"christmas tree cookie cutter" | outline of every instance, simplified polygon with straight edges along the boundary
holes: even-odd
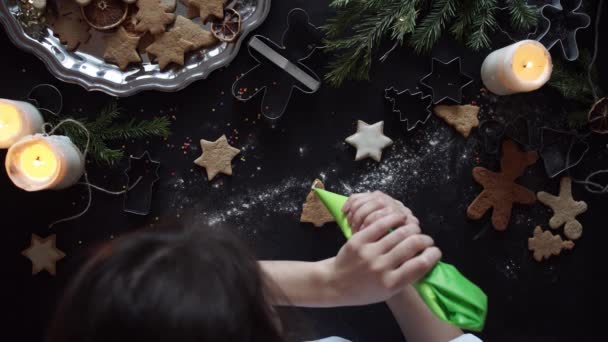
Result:
[[[242,101],[248,101],[259,93],[263,92],[261,112],[268,120],[274,121],[279,119],[284,113],[293,94],[296,89],[306,94],[312,94],[318,91],[321,85],[321,78],[303,63],[320,47],[321,39],[321,31],[311,23],[307,12],[299,8],[295,8],[290,11],[287,17],[288,25],[282,36],[282,45],[278,45],[266,37],[259,35],[254,36],[249,40],[248,49],[250,56],[259,63],[239,78],[232,86],[232,93],[235,98]]]
[[[461,65],[461,58],[457,57],[447,62],[445,62],[433,57],[432,62],[431,72],[425,76],[420,81],[420,83],[431,90],[433,103],[436,104],[446,99],[449,99],[459,104],[462,102],[462,89],[474,81],[472,78],[466,74],[462,72]]]
[[[551,178],[553,178],[570,169],[578,165],[583,159],[590,148],[589,144],[584,140],[585,136],[581,136],[575,131],[562,131],[547,127],[541,128],[541,145],[539,153],[543,161],[547,175]]]
[[[421,91],[411,92],[407,89],[399,92],[392,86],[389,88],[385,89],[385,99],[392,104],[392,108],[391,109],[393,113],[398,113],[399,115],[400,121],[405,122],[407,131],[411,131],[420,124],[421,125],[425,124],[431,116],[431,95],[424,95]]]
[[[569,61],[575,61],[579,56],[579,52],[576,35],[578,30],[586,28],[591,24],[591,18],[587,14],[579,12],[583,0],[569,0],[564,1],[556,0],[552,0],[552,2],[541,7],[539,21],[540,33],[536,39],[544,45],[549,50],[559,43],[564,58]]]
[[[149,152],[145,151],[140,157],[129,156],[129,166],[124,172],[127,178],[127,190],[124,194],[123,207],[123,211],[134,214],[144,216],[150,213],[154,187],[156,183],[160,178],[158,171],[160,167],[160,162],[151,159]]]

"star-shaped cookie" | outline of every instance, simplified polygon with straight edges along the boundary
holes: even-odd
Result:
[[[310,191],[306,198],[306,202],[304,203],[302,212],[300,222],[307,223],[312,223],[316,227],[320,227],[329,222],[334,222],[335,220],[327,208],[315,193],[314,191]],[[317,178],[312,185],[312,189],[317,188],[324,189],[324,184]]]
[[[181,39],[175,39],[175,37],[167,34],[163,34],[152,44],[146,48],[146,51],[156,57],[161,70],[165,69],[170,63],[175,63],[179,65],[184,65],[184,56],[186,52],[190,51],[194,48],[194,44],[188,41]]]
[[[355,160],[358,161],[369,157],[379,162],[381,159],[383,149],[391,145],[393,141],[383,134],[383,128],[384,122],[382,121],[370,125],[360,120],[358,122],[357,133],[346,138],[346,142],[356,148],[357,152]]]
[[[543,231],[540,226],[536,226],[533,237],[528,239],[528,246],[529,250],[534,252],[534,258],[539,262],[553,255],[559,255],[564,248],[569,250],[573,248],[575,244],[571,241],[563,241],[559,235],[554,235],[548,231]]]
[[[137,23],[135,27],[135,30],[142,33],[149,32],[154,35],[156,35],[165,32],[166,26],[172,23],[175,19],[175,14],[169,13],[170,9],[162,4],[161,0],[137,0],[138,11],[135,16]]]
[[[190,9],[195,8],[199,10],[199,15],[202,21],[205,22],[212,16],[218,19],[223,19],[224,15],[224,7],[228,0],[185,0],[184,2],[189,8],[189,16],[192,14]]]
[[[220,172],[228,175],[232,175],[232,168],[231,163],[233,158],[240,153],[239,149],[230,146],[225,135],[220,137],[220,138],[213,142],[202,139],[200,141],[203,152],[201,156],[194,161],[194,163],[206,169],[209,182]]]
[[[193,43],[193,50],[197,50],[204,47],[212,46],[218,42],[217,38],[209,31],[204,30],[201,26],[182,16],[178,16],[173,27],[169,32],[165,33],[175,37],[175,39],[181,39]]]
[[[56,275],[56,262],[65,257],[65,254],[60,250],[56,248],[56,235],[54,234],[44,239],[35,234],[32,234],[30,247],[22,251],[22,254],[32,261],[32,275],[36,274],[43,270],[45,270],[52,275]]]
[[[107,61],[118,65],[120,69],[125,70],[130,63],[134,63],[141,62],[141,59],[137,51],[137,48],[141,37],[132,36],[121,26],[116,32],[110,35],[105,38],[105,44],[104,59]]]
[[[537,197],[540,202],[550,207],[554,213],[553,217],[549,220],[549,225],[552,229],[556,229],[565,224],[564,229],[564,233],[568,239],[576,240],[581,237],[583,229],[582,225],[576,218],[577,215],[584,213],[587,209],[587,204],[583,201],[575,201],[572,196],[571,183],[572,181],[570,177],[563,177],[560,182],[560,189],[559,196],[555,196],[543,191],[537,193]]]

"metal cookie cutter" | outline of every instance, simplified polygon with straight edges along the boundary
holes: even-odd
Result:
[[[566,9],[559,0],[552,0],[551,4],[544,5],[540,10],[541,17],[539,24],[540,35],[535,39],[550,49],[558,43],[564,56],[569,62],[577,59],[579,55],[579,51],[576,38],[576,34],[579,29],[587,28],[591,24],[591,19],[587,14],[578,12],[582,4],[582,0],[576,0],[564,1]]]
[[[576,131],[562,131],[546,127],[541,128],[541,147],[539,153],[543,160],[548,177],[553,178],[579,164],[583,159],[590,147],[583,137],[577,134]]]
[[[242,101],[247,101],[259,93],[263,92],[261,113],[268,119],[272,121],[277,120],[283,115],[295,89],[307,94],[315,93],[321,86],[321,78],[303,63],[307,59],[311,56],[321,43],[321,31],[310,22],[308,13],[302,9],[297,8],[291,10],[288,15],[288,26],[282,37],[282,47],[275,43],[266,37],[258,35],[251,38],[248,44],[249,53],[259,64],[247,72],[232,85],[232,95]]]
[[[148,215],[150,212],[154,185],[160,178],[158,172],[160,166],[160,162],[151,159],[147,150],[139,157],[130,156],[129,161],[129,166],[125,171],[127,178],[127,190],[124,196],[123,211],[139,215]]]
[[[407,131],[411,131],[413,129],[419,124],[425,124],[431,116],[431,95],[425,95],[421,92],[410,92],[410,90],[406,90],[399,92],[393,87],[389,88],[385,89],[385,97],[392,105],[392,112],[399,113],[400,121],[406,122]]]
[[[462,89],[473,81],[471,77],[461,72],[461,58],[457,57],[447,62],[444,62],[436,58],[432,58],[432,67],[431,72],[420,80],[421,84],[429,88],[432,92],[433,103],[436,104],[447,98],[448,98],[455,102],[460,104],[462,100]]]

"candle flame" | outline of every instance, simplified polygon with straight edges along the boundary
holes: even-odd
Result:
[[[524,68],[531,68],[533,67],[533,63],[532,61],[528,61],[525,65],[524,63]]]

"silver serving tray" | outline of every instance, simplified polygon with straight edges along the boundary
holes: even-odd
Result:
[[[46,27],[41,39],[36,39],[26,32],[16,16],[19,10],[18,0],[0,0],[0,20],[13,43],[20,48],[35,55],[42,60],[52,74],[63,81],[80,85],[90,91],[101,91],[114,96],[126,97],[145,90],[156,90],[170,92],[178,91],[196,80],[205,79],[213,71],[230,63],[236,56],[245,37],[265,20],[270,10],[270,0],[242,0],[234,1],[229,5],[235,5],[242,18],[242,30],[237,40],[231,43],[222,43],[212,48],[202,50],[188,54],[184,67],[173,65],[161,72],[157,64],[152,64],[145,54],[141,54],[143,62],[140,66],[132,66],[123,72],[114,65],[104,62],[99,42],[105,34],[91,29],[91,39],[77,50],[72,52],[68,51],[52,33],[51,29]],[[177,14],[185,13],[185,7],[178,1]]]

